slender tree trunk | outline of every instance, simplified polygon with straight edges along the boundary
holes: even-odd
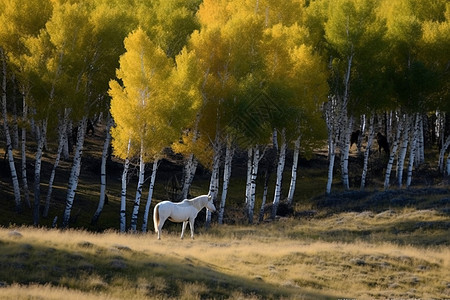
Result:
[[[397,130],[396,137],[393,144],[392,151],[391,149],[389,160],[386,169],[385,179],[384,186],[384,190],[388,190],[389,187],[390,177],[391,172],[396,153],[397,153],[398,145],[402,130],[402,121],[399,121],[397,125]]]
[[[2,106],[3,120],[4,132],[6,139],[6,148],[13,186],[15,203],[16,211],[21,211],[21,202],[20,189],[19,182],[15,166],[12,148],[12,143],[8,124],[7,109],[7,93],[6,95],[7,87],[7,69],[6,58],[2,48],[0,46],[0,58],[2,62]]]
[[[69,179],[67,195],[66,200],[66,206],[64,211],[62,228],[68,227],[70,218],[71,210],[72,209],[77,187],[81,168],[81,164],[82,154],[85,136],[87,123],[87,116],[84,116],[80,122],[78,132],[76,149],[74,155],[72,167]]]
[[[195,158],[194,154],[190,154],[188,159],[185,163],[184,170],[184,178],[182,190],[181,194],[182,198],[183,199],[187,199],[189,194],[190,187],[194,178],[198,164],[198,160]]]
[[[13,113],[13,118],[12,127],[13,137],[12,142],[14,150],[19,148],[19,130],[17,112],[17,107],[16,100],[17,102],[16,95],[16,88],[17,90],[15,76],[13,73],[12,78],[13,89],[12,93]]]
[[[210,182],[209,188],[209,192],[212,198],[213,203],[217,201],[216,200],[218,195],[219,187],[219,178],[220,158],[221,154],[220,148],[221,150],[220,143],[217,135],[214,147],[214,152],[212,172]],[[207,209],[206,210],[205,228],[209,228],[211,223],[211,213],[212,212]]]
[[[419,114],[416,114],[416,118],[412,140],[410,150],[409,162],[408,166],[407,175],[406,187],[408,187],[411,185],[412,177],[412,173],[415,160],[417,141],[419,132]]]
[[[253,147],[250,147],[248,150],[247,168],[246,187],[245,201],[246,207],[246,213],[248,213],[249,209],[250,202],[251,188],[251,181],[252,167],[253,151]]]
[[[259,216],[259,222],[261,222],[264,220],[265,206],[266,205],[268,192],[269,180],[271,172],[270,173],[269,168],[270,167],[266,168],[265,172],[264,187],[262,201]]]
[[[139,174],[136,195],[131,218],[131,231],[136,233],[137,229],[137,222],[140,203],[140,201],[142,194],[144,179],[145,170],[144,155],[144,147],[143,140],[141,140],[141,145],[139,163]]]
[[[59,139],[57,152],[55,160],[50,177],[48,187],[43,216],[44,218],[48,217],[49,210],[52,193],[53,185],[56,173],[56,170],[59,164],[66,137],[66,132],[68,113],[66,108],[63,119],[59,125],[58,133],[59,135]]]
[[[148,217],[150,212],[150,208],[152,200],[152,197],[154,189],[157,171],[159,163],[159,159],[156,159],[153,163],[152,172],[150,180],[150,183],[148,196],[144,214],[142,228],[142,232],[147,232],[148,224]]]
[[[258,172],[259,160],[260,162],[259,148],[257,144],[253,150],[253,157],[251,171],[250,185],[249,192],[250,192],[248,210],[248,217],[249,225],[253,223],[254,208],[256,197],[256,181]]]
[[[218,217],[218,224],[223,224],[223,218],[227,195],[229,182],[230,180],[232,168],[232,160],[234,152],[232,145],[230,141],[227,141],[226,151],[225,156],[225,162],[224,167],[223,182],[221,198]]]
[[[330,194],[332,185],[333,177],[334,165],[336,153],[335,150],[335,143],[331,138],[331,141],[329,141],[329,161],[328,174],[326,190],[326,194]]]
[[[26,126],[22,126],[21,133],[21,168],[23,187],[24,197],[24,201],[26,205],[30,208],[31,208],[31,206],[29,196],[29,191],[27,175],[27,170],[26,147]],[[26,100],[25,92],[22,93],[23,105],[23,122],[27,121],[28,112],[28,108]]]
[[[69,119],[68,122],[66,126],[66,131],[64,132],[65,136],[65,142],[63,146],[63,152],[62,154],[65,161],[69,160],[70,154],[71,149],[70,151],[71,140],[69,140],[73,137],[71,136],[72,128],[72,123]]]
[[[450,145],[450,135],[448,135],[446,139],[441,148],[440,152],[438,166],[439,170],[443,175],[444,173],[444,162],[445,154],[447,149]]]
[[[47,127],[47,121],[46,119],[42,121],[41,126],[38,126],[40,133],[38,136],[40,138],[37,142],[37,148],[35,158],[34,184],[34,198],[33,219],[33,223],[35,227],[39,224],[40,210],[40,181],[41,173],[42,159],[43,151],[45,143]]]
[[[403,183],[403,175],[404,163],[406,156],[408,146],[409,138],[409,134],[411,122],[409,120],[409,116],[406,116],[404,128],[402,137],[401,146],[399,152],[397,171],[398,187],[401,188]]]
[[[281,139],[282,139],[279,155],[277,170],[276,186],[275,187],[274,198],[272,207],[271,218],[275,219],[279,203],[280,203],[281,195],[282,180],[284,169],[286,157],[286,150],[287,146],[286,137],[286,131],[284,127],[281,134],[282,135]]]
[[[415,155],[418,157],[417,165],[423,164],[425,160],[424,149],[424,132],[423,128],[424,126],[423,121],[423,117],[421,114],[419,117],[419,125],[418,146],[417,144],[418,154]]]
[[[296,140],[294,146],[293,160],[291,174],[291,178],[289,190],[287,200],[288,205],[292,205],[296,185],[297,177],[298,159],[299,161],[300,146],[301,136],[299,136]]]
[[[104,143],[102,152],[101,169],[101,173],[100,178],[101,182],[100,189],[100,196],[98,206],[96,211],[91,221],[92,226],[93,225],[97,224],[98,220],[103,209],[105,203],[106,187],[106,165],[108,154],[108,150],[110,146],[111,140],[111,135],[110,130],[113,124],[112,118],[108,112],[106,127],[106,137]]]
[[[362,192],[365,188],[365,185],[368,167],[368,162],[370,154],[372,143],[373,145],[374,133],[374,116],[371,116],[369,123],[369,133],[368,140],[365,153],[364,154],[364,161],[362,174],[361,179],[361,184],[360,189]]]
[[[341,153],[342,161],[341,167],[342,171],[342,180],[345,191],[350,189],[349,182],[349,173],[348,166],[349,160],[350,142],[350,138],[352,131],[353,121],[353,117],[350,117],[350,118],[346,125],[344,132],[342,150],[342,155]]]
[[[122,175],[121,184],[121,198],[120,219],[120,232],[124,233],[126,230],[126,204],[127,182],[127,176],[129,168],[130,162],[130,157],[129,159],[131,144],[131,139],[129,139],[127,150],[127,156],[124,162],[124,167]]]

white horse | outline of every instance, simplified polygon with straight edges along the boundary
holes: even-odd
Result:
[[[216,209],[213,203],[211,195],[207,195],[203,195],[192,199],[186,199],[179,203],[175,203],[168,201],[164,201],[157,204],[154,208],[153,218],[155,231],[158,235],[158,239],[160,239],[161,230],[166,220],[168,219],[173,222],[183,222],[181,235],[181,239],[183,239],[185,229],[189,221],[190,226],[192,240],[194,237],[194,221],[199,211],[205,207],[214,213]]]

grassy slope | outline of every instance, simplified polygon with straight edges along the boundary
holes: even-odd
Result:
[[[0,284],[9,287],[0,289],[0,298],[14,299],[36,294],[38,289],[29,284],[47,285],[44,298],[76,298],[80,293],[93,299],[114,298],[144,299],[149,298],[199,299],[203,298],[265,298],[310,299],[352,297],[360,299],[383,298],[443,298],[450,293],[450,250],[446,245],[429,247],[396,244],[391,241],[393,233],[379,234],[379,228],[383,226],[388,233],[399,222],[414,222],[426,220],[430,222],[448,221],[448,217],[431,210],[421,211],[408,209],[394,214],[342,213],[319,220],[300,220],[289,218],[256,226],[215,226],[207,232],[200,228],[196,240],[179,240],[179,231],[165,232],[161,241],[157,241],[154,234],[121,235],[113,232],[96,234],[78,230],[61,231],[21,227],[14,229],[0,229]],[[425,234],[445,234],[436,229],[420,229]],[[330,237],[330,228],[338,233]],[[11,283],[17,283],[30,287],[18,286]],[[412,237],[418,232],[410,232]]]

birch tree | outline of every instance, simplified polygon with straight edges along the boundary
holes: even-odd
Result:
[[[112,131],[113,143],[116,155],[125,159],[131,155],[139,156],[139,179],[131,219],[131,230],[136,232],[138,215],[144,179],[145,163],[156,158],[164,147],[168,146],[179,137],[187,121],[191,119],[199,104],[199,93],[194,85],[190,84],[196,80],[189,81],[189,77],[195,68],[195,56],[186,50],[177,57],[177,69],[173,66],[172,62],[166,55],[159,46],[152,42],[143,29],[139,28],[128,35],[124,42],[126,51],[120,58],[120,67],[117,71],[117,78],[121,81],[114,80],[110,81],[111,112],[116,124]],[[126,140],[131,147],[125,149]],[[152,176],[156,176],[156,170]]]

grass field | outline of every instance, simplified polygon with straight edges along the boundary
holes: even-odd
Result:
[[[437,299],[448,298],[450,294],[450,256],[448,228],[442,225],[450,222],[449,216],[434,210],[403,209],[378,213],[368,212],[344,212],[325,217],[307,218],[286,218],[254,226],[213,226],[208,232],[200,227],[195,240],[179,240],[180,227],[165,230],[161,241],[157,241],[155,233],[141,234],[119,234],[115,232],[93,233],[81,230],[54,230],[24,227],[0,228],[0,299],[257,299],[327,299],[347,298],[370,299],[405,298]],[[441,242],[430,246],[430,239]]]

